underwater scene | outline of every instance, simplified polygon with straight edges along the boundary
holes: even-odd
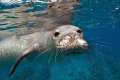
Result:
[[[120,42],[120,0],[0,0],[0,56],[0,80],[120,80]],[[43,60],[39,62],[35,61],[35,60],[40,59],[41,54],[36,55],[38,56],[33,60],[32,59],[33,55],[29,57],[28,61],[24,62],[24,61],[19,62],[19,64],[13,62],[18,61],[18,57],[16,52],[21,52],[21,49],[19,49],[19,45],[13,49],[12,49],[14,45],[13,46],[14,42],[11,42],[11,36],[17,36],[19,40],[19,36],[24,36],[21,38],[26,38],[25,35],[31,34],[39,32],[45,32],[46,34],[50,34],[46,32],[52,32],[52,31],[62,25],[72,25],[76,26],[80,28],[77,32],[81,33],[81,29],[84,37],[83,39],[87,42],[88,46],[89,47],[83,47],[88,50],[81,54],[68,54],[65,56],[59,57],[60,54],[59,54],[53,58],[52,55],[53,55],[52,50],[54,51],[52,47],[55,46],[60,46],[58,45],[52,45],[51,48],[47,49],[41,53],[47,52],[45,55],[51,54],[49,58],[47,56],[43,58]],[[36,38],[40,36],[33,37],[32,41],[33,40],[40,41],[38,40],[43,40],[47,37],[46,36],[42,36],[42,38]],[[15,68],[10,76],[9,74],[12,69],[13,63]],[[15,52],[8,54],[4,54],[9,52],[11,50],[14,50]],[[57,53],[61,53],[60,49],[59,51],[58,49]],[[24,58],[27,56],[23,56],[20,60]],[[45,61],[43,61],[47,58],[49,59]],[[55,36],[60,34],[56,33]],[[63,55],[66,52],[62,52]],[[20,44],[23,45],[22,41]],[[3,46],[5,44],[8,46]],[[8,48],[9,46],[9,49],[5,49]],[[70,31],[73,32],[75,31]],[[32,40],[27,40],[30,41]],[[23,47],[25,46],[20,46]]]

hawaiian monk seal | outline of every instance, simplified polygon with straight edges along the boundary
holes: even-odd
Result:
[[[37,32],[30,34],[19,36],[13,36],[6,39],[0,42],[0,59],[6,60],[8,59],[9,61],[13,59],[13,60],[16,59],[12,68],[8,76],[10,76],[14,71],[21,60],[23,61],[25,60],[42,61],[49,61],[47,62],[56,61],[54,62],[59,61],[59,58],[61,55],[63,59],[65,57],[63,56],[68,56],[69,54],[73,54],[78,53],[76,54],[81,54],[86,52],[88,48],[88,44],[83,38],[83,34],[81,29],[75,26],[71,25],[63,25],[58,27],[52,31],[43,31]]]

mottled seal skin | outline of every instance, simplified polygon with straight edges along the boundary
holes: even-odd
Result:
[[[75,26],[71,25],[63,25],[58,27],[52,31],[43,31],[37,32],[30,34],[19,36],[12,36],[0,42],[0,58],[1,64],[5,62],[13,62],[14,60],[14,64],[8,76],[9,76],[13,73],[20,61],[27,61],[44,62],[56,62],[64,58],[64,57],[70,55],[68,54],[73,54],[78,53],[76,54],[81,54],[86,52],[88,48],[88,44],[83,38],[83,34],[81,29]]]

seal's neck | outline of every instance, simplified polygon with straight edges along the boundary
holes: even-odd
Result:
[[[46,32],[44,32],[42,36],[43,36],[41,40],[40,38],[41,42],[40,40],[40,44],[42,44],[41,47],[46,48],[47,46],[47,48],[51,47],[52,44],[53,46],[53,41],[52,37],[53,35],[51,31],[48,32],[47,30]]]

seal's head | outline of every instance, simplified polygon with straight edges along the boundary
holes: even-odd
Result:
[[[83,34],[81,29],[75,26],[71,25],[63,25],[65,26],[61,26],[54,30],[54,34],[53,39],[56,45],[57,45],[56,48],[56,49],[65,53],[66,55],[71,54],[80,53],[78,54],[85,53],[86,52],[88,48],[88,44],[83,38]]]

